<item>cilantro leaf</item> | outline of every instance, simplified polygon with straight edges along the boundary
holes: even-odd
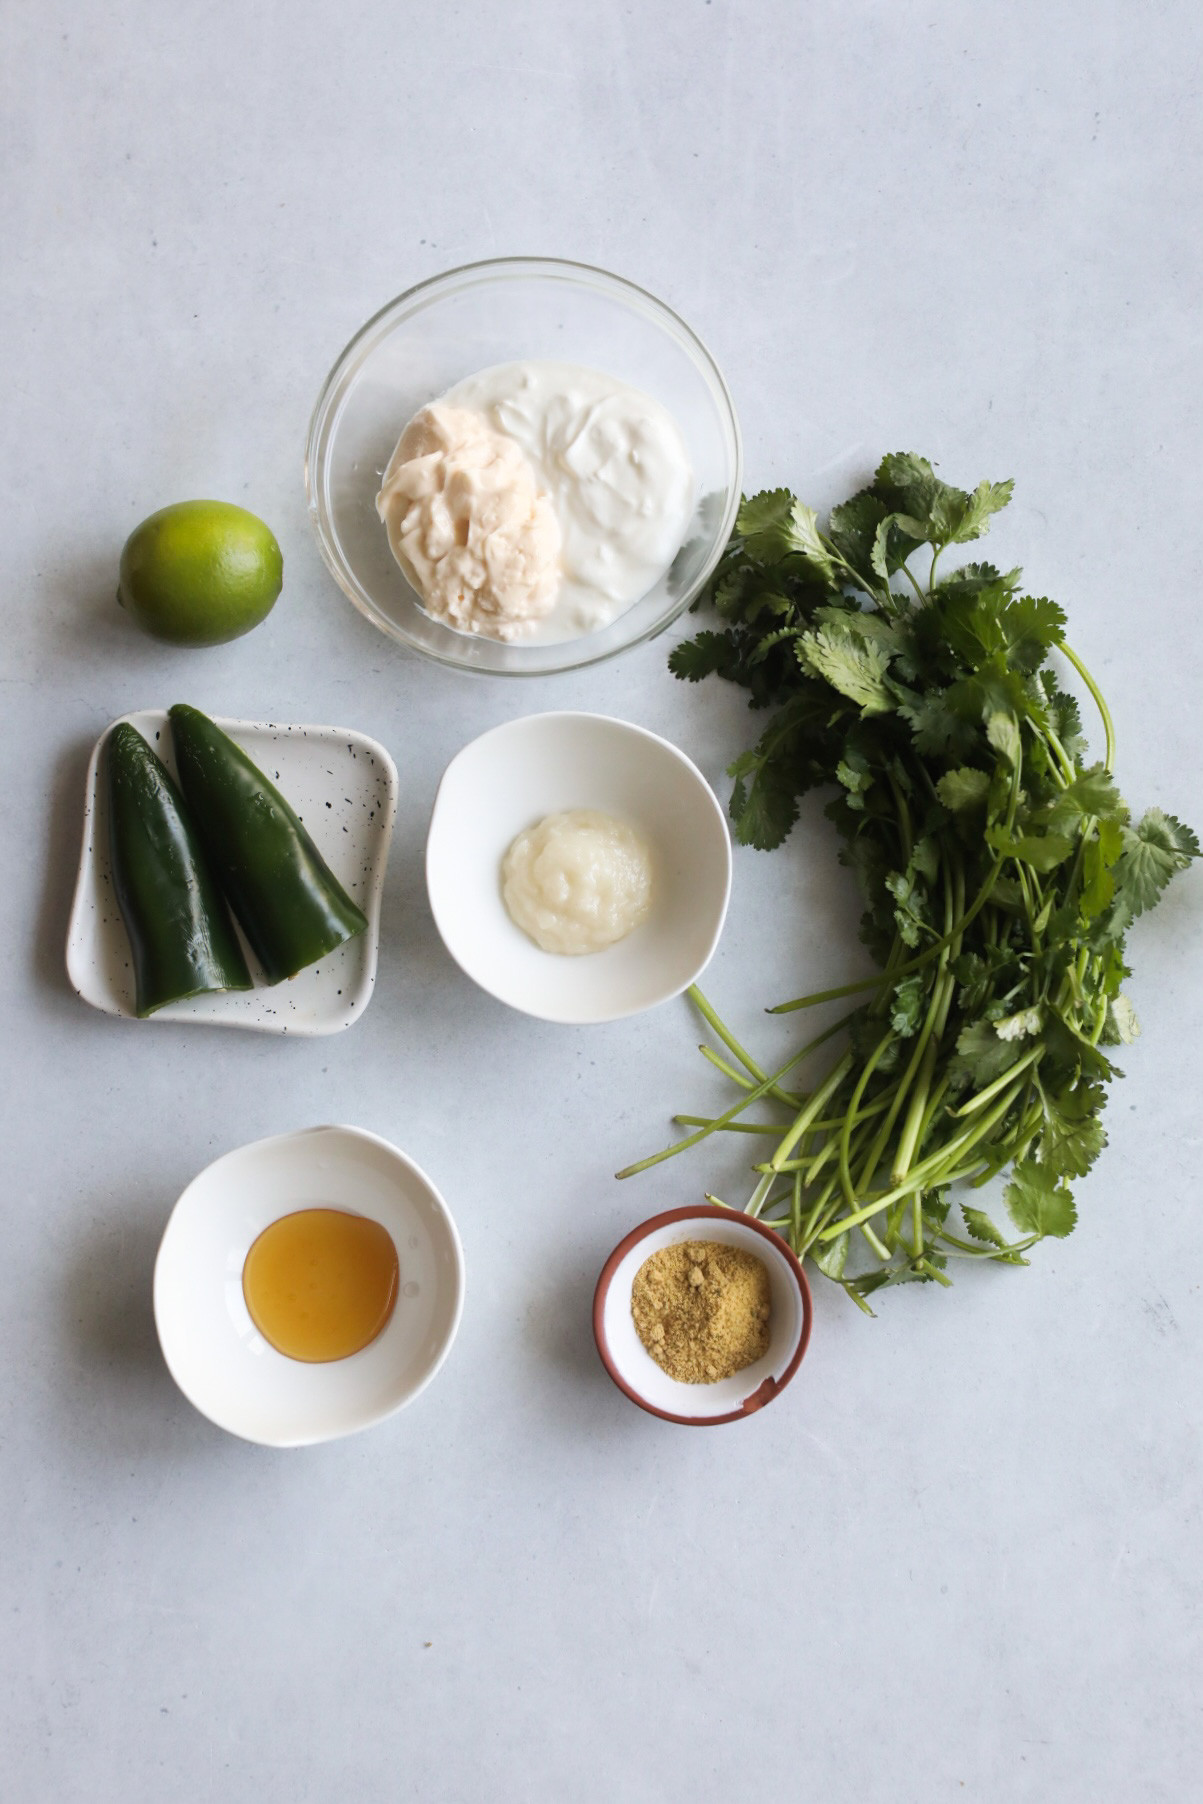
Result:
[[[1109,1001],[1102,1037],[1104,1043],[1111,1045],[1130,1044],[1138,1038],[1141,1030],[1134,1008],[1127,996],[1121,992]]]
[[[835,586],[836,575],[830,552],[819,531],[815,512],[797,501],[791,511],[787,549],[803,557],[815,573]]]
[[[991,782],[990,774],[977,768],[961,766],[945,773],[937,782],[936,789],[940,800],[952,813],[984,809]]]
[[[746,552],[760,562],[775,564],[793,554],[802,558],[813,575],[833,589],[838,586],[831,554],[819,531],[815,512],[795,498],[788,489],[764,492],[742,502],[737,518],[736,531],[743,539]]]
[[[948,603],[966,604],[987,590],[1002,600],[1007,600],[1017,589],[1023,573],[1017,567],[1003,574],[993,565],[987,562],[971,562],[943,576],[932,592],[931,603],[943,615]]]
[[[1082,753],[1085,745],[1080,712],[1076,700],[1057,688],[1055,677],[1051,671],[1041,672],[1041,680],[1045,693],[1049,724],[1069,757],[1077,759]]]
[[[976,1089],[983,1088],[1000,1076],[1020,1057],[1023,1050],[1021,1045],[999,1038],[990,1021],[980,1020],[966,1025],[956,1039],[956,1063],[960,1075]]]
[[[1112,869],[1123,848],[1122,826],[1119,821],[1108,819],[1099,822],[1096,833],[1087,840],[1083,851],[1082,888],[1079,905],[1083,919],[1088,922],[1101,915],[1113,897],[1115,885]]]
[[[947,484],[937,477],[929,461],[912,453],[894,453],[881,460],[872,489],[887,509],[896,515],[899,529],[913,538],[940,546],[950,543],[963,543],[978,538],[986,530],[990,517],[1010,502],[1013,484],[1010,480],[1000,483],[981,482],[972,494]]]
[[[1040,1165],[1058,1177],[1084,1177],[1108,1142],[1099,1114],[1106,1094],[1099,1083],[1084,1083],[1045,1098],[1045,1112],[1038,1145]]]
[[[1187,867],[1192,859],[1200,856],[1199,841],[1192,830],[1158,808],[1149,808],[1135,829],[1123,828],[1123,850],[1114,870],[1116,888],[1129,915],[1134,917],[1155,905],[1173,875]]]
[[[692,638],[679,643],[669,655],[669,670],[679,679],[697,682],[712,674],[723,672],[731,662],[735,646],[733,634],[708,631],[702,631]]]
[[[906,517],[902,528],[921,543],[929,538],[930,516],[938,495],[946,487],[936,476],[930,461],[913,453],[894,453],[884,456],[878,467],[873,485],[873,490],[888,511]]]
[[[1013,480],[1008,479],[998,483],[982,481],[969,496],[960,520],[952,537],[953,542],[964,543],[979,538],[987,528],[989,518],[1009,504],[1013,490]]]
[[[901,981],[894,989],[892,1010],[890,1020],[894,1031],[904,1038],[910,1038],[916,1033],[923,1019],[927,993],[925,981],[921,975],[915,975]]]
[[[929,924],[926,888],[916,874],[913,862],[905,872],[893,872],[885,879],[885,886],[895,900],[894,917],[898,932],[905,944],[913,948],[919,945],[923,927]]]
[[[754,556],[764,556],[770,560],[780,553],[778,548],[783,544],[795,498],[791,491],[783,488],[759,493],[751,497],[743,497],[737,514],[735,531],[745,541],[746,549]]]
[[[1012,1220],[1021,1233],[1062,1238],[1068,1235],[1076,1224],[1077,1217],[1071,1191],[1063,1180],[1058,1180],[1052,1171],[1029,1158],[1014,1165],[1011,1182],[1004,1189],[1004,1200]]]
[[[867,758],[854,747],[850,746],[845,755],[836,766],[835,778],[847,792],[847,806],[855,810],[863,810],[865,793],[872,787],[875,780]]]
[[[816,1263],[825,1276],[838,1281],[842,1276],[846,1265],[849,1235],[845,1232],[830,1242],[817,1246],[813,1255]]]
[[[1022,743],[1018,721],[1011,709],[1001,708],[992,711],[985,716],[986,737],[990,745],[1004,757],[1012,766],[1019,767],[1022,756]]]
[[[750,565],[741,565],[727,570],[715,580],[711,593],[711,599],[716,611],[723,617],[729,619],[742,619],[745,610],[761,579],[761,573]]]
[[[912,729],[916,751],[925,757],[944,755],[962,757],[971,754],[979,744],[979,734],[976,726],[954,702],[951,689],[935,687],[922,694],[901,692],[897,705],[899,713]]]
[[[986,828],[985,837],[987,843],[1006,856],[1014,858],[1040,872],[1052,871],[1067,860],[1074,850],[1074,842],[1067,835],[1051,833],[1010,835],[1002,825],[991,825]]]
[[[830,513],[827,536],[837,552],[862,578],[870,592],[898,571],[907,557],[917,548],[920,541],[904,534],[898,526],[897,517],[871,489],[864,489]]]
[[[991,1018],[995,1032],[1002,1041],[1013,1041],[1040,1034],[1044,1018],[1042,1009],[1038,1005],[1024,1007],[1007,1015]]]
[[[882,645],[867,640],[850,629],[832,623],[801,637],[797,654],[804,668],[827,682],[840,693],[858,705],[863,716],[891,712],[895,705],[895,699],[885,680],[890,660],[888,651]]]
[[[1128,810],[1112,777],[1102,764],[1097,763],[1078,773],[1058,794],[1045,812],[1045,818],[1050,828],[1060,831],[1068,831],[1079,825],[1083,817],[1092,816],[1105,819],[1120,827],[1128,819]]]
[[[1008,1243],[1006,1237],[985,1212],[963,1204],[960,1211],[967,1231],[973,1238],[1001,1249],[1007,1248]]]
[[[738,842],[764,850],[771,850],[783,842],[797,820],[799,788],[786,769],[772,761],[758,761],[750,780],[740,761],[731,767],[735,780],[730,805],[730,811]]]

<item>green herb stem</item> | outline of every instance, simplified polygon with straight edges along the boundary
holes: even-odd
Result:
[[[793,1069],[812,1051],[846,1027],[852,1016],[848,1015],[828,1027],[798,1050],[774,1073],[741,1097],[730,1109],[693,1134],[654,1154],[619,1171],[615,1176],[620,1180],[636,1175],[696,1145],[730,1123],[753,1102],[769,1092],[780,1079]]]
[[[781,1141],[772,1161],[772,1170],[780,1173],[784,1162],[812,1123],[821,1113],[823,1107],[835,1092],[852,1067],[853,1057],[850,1052],[841,1058],[825,1080],[813,1093],[809,1101],[799,1113]]]
[[[1115,748],[1114,726],[1108,706],[1099,688],[1086,666],[1070,645],[1062,640],[1059,648],[1078,673],[1088,689],[1101,717],[1105,736],[1104,768],[1110,773],[1114,768]]]

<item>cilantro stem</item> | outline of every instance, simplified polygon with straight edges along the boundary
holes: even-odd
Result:
[[[946,1072],[938,1084],[932,1091],[928,1098],[919,1131],[917,1146],[921,1151],[932,1122],[943,1101],[950,1084],[950,1077]]]
[[[893,770],[887,770],[887,778],[894,800],[897,814],[903,866],[909,864],[913,849],[913,833],[908,805]]]
[[[764,1082],[766,1074],[740,1043],[719,1016],[697,985],[693,983],[687,990],[687,996],[716,1034],[757,1082]],[[800,1099],[773,1084],[768,1092],[778,1100],[791,1107],[797,1107]]]
[[[849,1148],[854,1127],[857,1123],[859,1107],[865,1090],[877,1065],[892,1043],[895,1037],[892,1029],[883,1036],[865,1062],[850,1099],[839,1136],[838,1166],[842,1188],[849,1206],[854,1207],[856,1199],[849,1160]]]
[[[1050,727],[1045,727],[1043,735],[1054,752],[1062,767],[1064,786],[1073,781],[1077,773],[1073,762],[1064,748],[1056,732]]]
[[[938,1043],[932,1038],[925,1046],[916,1088],[906,1115],[891,1173],[894,1184],[900,1184],[905,1180],[917,1150],[919,1133],[924,1118],[927,1098],[935,1068]]]
[[[983,1259],[1013,1265],[1025,1265],[1031,1262],[1020,1257],[1020,1253],[1035,1243],[1041,1237],[1035,1236],[1014,1245],[1001,1248],[986,1245],[978,1246],[958,1241],[953,1237],[941,1233],[939,1237],[942,1245],[948,1244],[952,1249],[943,1256],[954,1259]]]
[[[1011,1084],[1018,1075],[1043,1057],[1045,1052],[1044,1044],[1038,1044],[1011,1065],[993,1082],[974,1094],[964,1105],[949,1112],[954,1119],[966,1117],[980,1109],[992,1100],[994,1096]]]
[[[895,968],[893,972],[883,972],[874,977],[859,980],[840,987],[808,995],[770,1008],[766,1012],[776,1014],[791,1012],[879,987],[886,982],[898,979],[922,969],[946,947],[959,939],[988,902],[1005,858],[1000,852],[994,860],[975,899],[951,930],[915,958]]]
[[[654,1154],[619,1171],[615,1177],[623,1179],[636,1175],[697,1144],[732,1121],[754,1101],[767,1094],[778,1081],[799,1063],[810,1052],[842,1030],[854,1016],[850,1014],[841,1018],[813,1038],[797,1051],[770,1077],[742,1096],[729,1110],[693,1134]]]
[[[1061,651],[1076,670],[1088,689],[1101,716],[1105,735],[1105,747],[1104,766],[1109,773],[1114,769],[1115,739],[1113,722],[1106,702],[1098,686],[1085,665],[1069,644],[1063,640],[1059,642]]]
[[[752,1080],[737,1070],[712,1049],[704,1044],[700,1044],[698,1049],[709,1062],[739,1087],[745,1090],[750,1090],[754,1087]]]
[[[908,562],[904,559],[899,566],[909,581],[920,604],[925,604],[927,596],[911,571]]]
[[[719,1131],[725,1132],[780,1137],[780,1125],[763,1123],[728,1122]],[[681,1126],[717,1126],[717,1118],[678,1113],[672,1119]]]
[[[776,1174],[770,1171],[759,1179],[745,1208],[744,1212],[754,1218],[758,1217],[769,1197]]]
[[[820,1232],[816,1238],[825,1242],[873,1217],[916,1189],[936,1188],[953,1181],[961,1175],[958,1168],[966,1152],[985,1137],[1004,1117],[1014,1103],[1014,1096],[1008,1093],[978,1124],[976,1128],[948,1143],[927,1159],[912,1167],[906,1179],[884,1195],[874,1199],[853,1214],[843,1217]]]
[[[771,1163],[774,1172],[779,1174],[785,1160],[811,1124],[821,1114],[822,1108],[838,1088],[852,1067],[853,1057],[850,1051],[843,1056],[799,1113],[781,1141]]]

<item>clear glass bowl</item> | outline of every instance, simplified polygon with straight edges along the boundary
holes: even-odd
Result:
[[[740,499],[742,458],[737,420],[724,378],[703,343],[669,308],[633,284],[599,269],[556,259],[504,258],[463,266],[414,287],[382,309],[351,340],[326,381],[311,420],[306,457],[308,507],[323,558],[350,601],[380,630],[430,658],[469,671],[518,676],[556,673],[604,660],[662,631],[694,600],[711,573],[732,530]],[[465,377],[495,364],[547,356],[592,367],[629,383],[657,398],[677,420],[690,453],[699,495],[691,528],[672,566],[650,591],[605,629],[557,644],[514,645],[457,632],[427,615],[394,559],[374,505],[381,477],[403,427],[419,408]]]

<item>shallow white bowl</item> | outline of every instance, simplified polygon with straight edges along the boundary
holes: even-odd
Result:
[[[291,979],[271,987],[235,923],[255,986],[249,991],[218,992],[167,1005],[147,1018],[151,1022],[185,1022],[238,1027],[274,1033],[314,1036],[340,1032],[359,1018],[371,999],[376,974],[382,894],[398,795],[397,770],[386,748],[366,735],[339,727],[262,723],[216,718],[216,722],[276,784],[300,816],[329,867],[367,917],[367,929]],[[87,775],[83,843],[65,953],[69,979],[82,1000],[104,1012],[136,1021],[134,978],[128,939],[112,887],[106,789],[101,770],[102,750],[115,722],[105,730],[92,753]],[[142,710],[119,717],[135,726],[176,778],[168,714],[162,710]]]
[[[595,1338],[604,1366],[619,1389],[647,1412],[683,1425],[714,1425],[743,1419],[776,1398],[795,1374],[807,1348],[813,1307],[808,1282],[797,1258],[775,1232],[750,1217],[710,1205],[694,1205],[662,1213],[639,1225],[617,1245],[604,1266],[595,1293],[593,1316]],[[672,1379],[649,1355],[636,1332],[631,1305],[634,1279],[645,1261],[661,1248],[687,1240],[709,1240],[742,1248],[760,1258],[768,1269],[771,1288],[770,1344],[765,1357],[731,1377],[711,1384],[689,1384]]]
[[[567,711],[526,716],[491,730],[466,746],[447,766],[436,797],[427,844],[426,867],[429,898],[438,929],[453,959],[480,987],[517,1010],[557,1023],[599,1023],[637,1014],[682,992],[701,974],[715,950],[724,921],[731,883],[731,841],[720,805],[698,768],[676,747],[642,727],[604,716]],[[626,939],[600,953],[568,957],[543,951],[513,923],[502,901],[500,872],[503,856],[517,834],[550,813],[587,808],[623,818],[643,833],[653,852],[653,896],[649,916]]]
[[[171,1375],[194,1406],[222,1429],[265,1446],[292,1447],[334,1439],[382,1421],[416,1397],[440,1368],[455,1337],[462,1309],[464,1273],[460,1239],[446,1204],[426,1175],[396,1147],[368,1131],[344,1126],[323,1126],[262,1140],[228,1153],[200,1173],[181,1195],[167,1224],[154,1269],[154,1311],[160,1343]],[[242,1268],[252,1243],[271,1222],[295,1210],[321,1206],[342,1208],[381,1223],[392,1237],[400,1263],[399,1295],[393,1315],[376,1340],[348,1359],[318,1365],[294,1361],[274,1350],[255,1329],[242,1290]]]

